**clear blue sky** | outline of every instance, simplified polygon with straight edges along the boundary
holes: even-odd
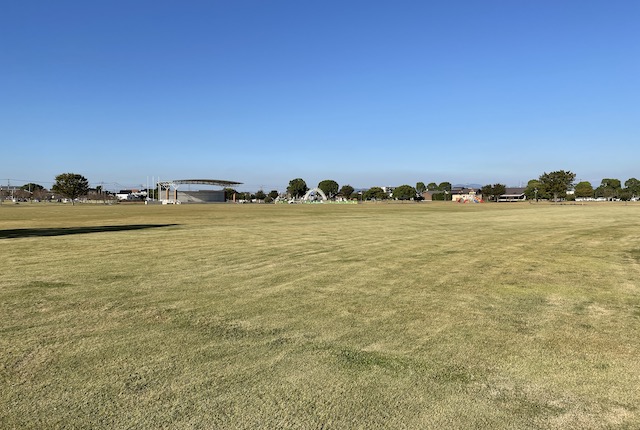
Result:
[[[551,170],[571,170],[581,179],[599,183],[604,176],[624,180],[640,176],[640,1],[602,0],[303,1],[74,0],[4,1],[0,15],[0,179],[27,180],[50,185],[57,173],[81,173],[93,183],[144,184],[152,175],[164,179],[210,178],[242,181],[246,190],[285,188],[291,178],[302,177],[312,187],[325,178],[358,187],[439,182],[517,185]]]

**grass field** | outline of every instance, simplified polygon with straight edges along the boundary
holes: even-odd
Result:
[[[569,205],[425,203],[421,204],[297,205],[65,206],[26,204],[0,206],[0,428],[345,428],[640,429],[640,204]]]

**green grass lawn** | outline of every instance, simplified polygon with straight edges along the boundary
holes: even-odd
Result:
[[[115,206],[25,204],[0,206],[0,428],[392,428],[529,429],[640,428],[640,204],[607,204],[575,205],[420,203],[414,204],[316,205],[245,205]]]

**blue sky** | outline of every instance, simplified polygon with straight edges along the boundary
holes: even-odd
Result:
[[[604,176],[624,180],[640,176],[640,6],[639,0],[433,1],[255,1],[23,0],[4,3],[0,17],[0,181],[36,181],[48,186],[59,172],[82,173],[93,184],[140,185],[153,176],[163,179],[212,178],[244,182],[242,189],[284,189],[291,178],[302,177],[312,187],[325,178],[359,187],[439,182],[517,185],[551,170],[571,170],[581,179],[599,183]]]

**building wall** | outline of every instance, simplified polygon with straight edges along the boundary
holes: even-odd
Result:
[[[178,200],[182,203],[206,203],[225,202],[225,194],[223,190],[211,190],[189,191],[182,191],[178,190],[177,196]]]

